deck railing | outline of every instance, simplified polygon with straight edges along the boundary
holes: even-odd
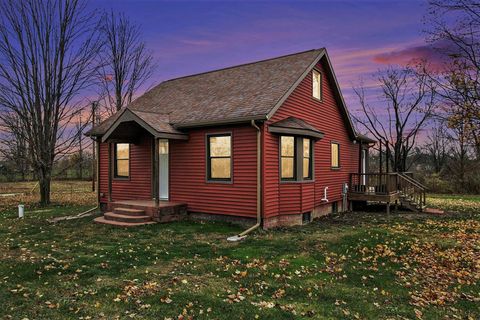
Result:
[[[399,181],[399,190],[403,195],[411,200],[415,203],[422,207],[426,206],[426,195],[427,187],[423,185],[412,177],[411,175],[407,175],[403,173],[398,173]]]
[[[353,193],[384,195],[396,192],[397,188],[398,176],[393,173],[369,173],[363,174],[352,173],[350,176],[350,192]]]
[[[421,206],[425,206],[426,202],[426,192],[427,188],[412,177],[411,173],[398,173],[368,173],[364,174],[354,173],[350,174],[350,187],[349,192],[353,194],[376,195],[388,195],[397,193]]]

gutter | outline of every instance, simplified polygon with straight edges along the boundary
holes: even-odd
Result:
[[[261,184],[261,176],[262,178],[261,165],[262,154],[261,143],[261,129],[256,125],[255,120],[251,120],[251,126],[257,130],[257,209],[257,220],[256,224],[244,231],[237,235],[232,236],[227,238],[227,241],[235,242],[240,241],[246,238],[249,233],[257,229],[261,226],[262,221],[261,212],[261,191],[262,193]]]

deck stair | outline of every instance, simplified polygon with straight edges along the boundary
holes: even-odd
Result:
[[[426,192],[427,188],[418,181],[413,178],[407,174],[403,173],[397,173],[397,184],[399,192],[400,198],[400,202],[402,206],[412,211],[417,212],[423,212],[426,208]]]
[[[96,218],[94,221],[97,223],[107,224],[110,225],[127,227],[144,225],[157,223],[151,219],[153,218],[146,214],[144,210],[138,209],[117,207],[113,209],[113,212],[107,212],[101,217]]]

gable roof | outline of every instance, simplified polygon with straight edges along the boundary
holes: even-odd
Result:
[[[321,48],[279,57],[198,74],[164,81],[138,98],[126,107],[135,113],[142,112],[151,114],[168,115],[168,124],[178,129],[214,125],[230,124],[258,120],[266,120],[270,118],[317,63],[325,56],[327,75],[334,88],[334,94],[352,139],[356,139],[356,135],[325,49]],[[87,135],[103,135],[116,120],[117,114],[106,120],[89,131]]]

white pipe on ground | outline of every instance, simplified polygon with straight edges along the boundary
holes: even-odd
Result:
[[[19,218],[23,218],[24,216],[24,206],[23,204],[19,204],[18,207],[18,216]]]

